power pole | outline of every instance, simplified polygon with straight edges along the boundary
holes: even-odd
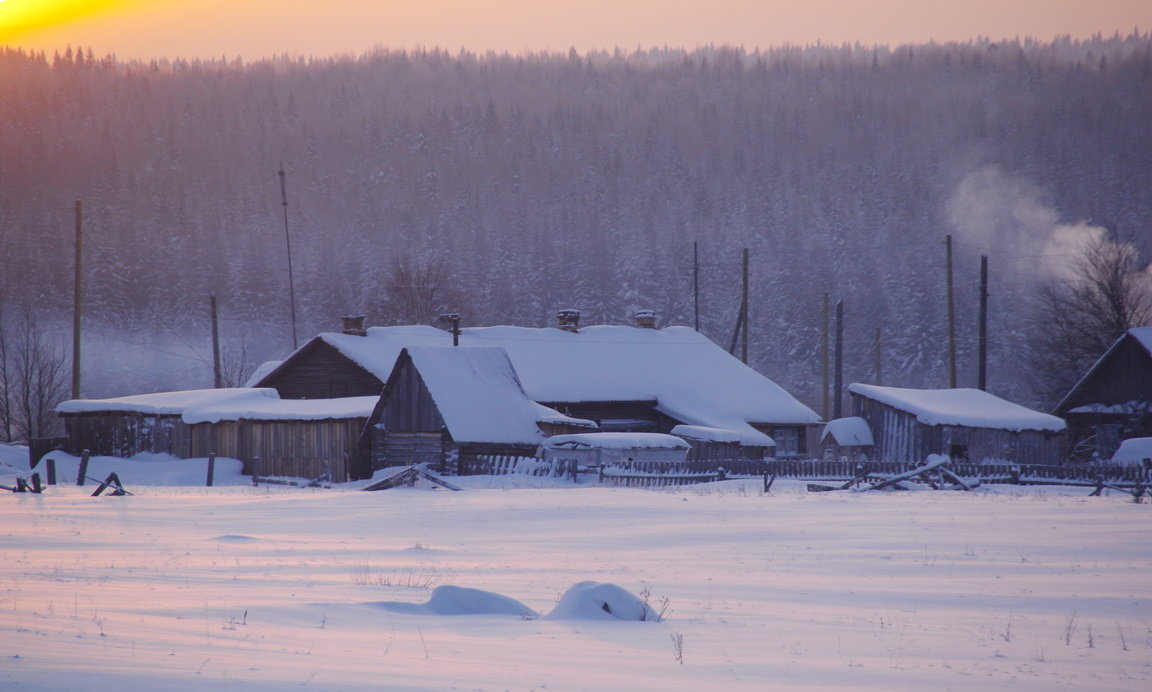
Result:
[[[693,247],[693,285],[694,307],[694,319],[695,329],[698,333],[700,329],[699,290],[699,269],[698,242],[694,240]]]
[[[948,364],[949,388],[957,388],[957,382],[955,312],[953,278],[953,264],[952,237],[949,233],[945,238],[946,256],[946,276],[947,286],[946,290],[948,335]]]
[[[291,246],[288,223],[288,204],[286,191],[285,172],[282,165],[279,171],[280,184],[282,195],[282,203],[285,235],[287,252],[287,259],[291,313],[292,341],[294,351],[298,346],[296,311],[296,303],[294,293],[294,283]]]
[[[842,405],[843,393],[843,352],[844,330],[844,320],[843,299],[836,303],[836,336],[835,359],[835,368],[834,419],[843,417]]]
[[[78,399],[81,395],[81,328],[82,306],[82,204],[81,200],[75,200],[75,207],[74,276],[74,298],[72,354],[72,399]]]
[[[979,298],[978,361],[978,389],[987,390],[987,337],[988,315],[988,255],[981,255]]]
[[[822,415],[825,420],[829,420],[830,408],[830,303],[829,293],[823,293],[823,311],[821,348],[822,354],[822,380],[823,388]]]
[[[749,248],[743,248],[743,277],[742,300],[742,360],[746,365],[748,362],[749,334]]]
[[[878,327],[875,332],[874,351],[874,376],[876,385],[883,385],[882,346],[882,330]]]
[[[213,360],[214,388],[220,388],[224,387],[222,374],[218,324],[217,302],[215,294],[213,292],[210,296],[211,331]]]

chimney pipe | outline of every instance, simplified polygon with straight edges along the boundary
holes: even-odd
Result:
[[[454,312],[449,313],[444,313],[439,316],[440,322],[450,324],[449,330],[453,336],[453,346],[458,348],[461,332],[460,327],[461,317],[460,313]]]
[[[656,329],[656,322],[657,316],[655,311],[648,309],[637,310],[634,314],[635,324],[637,328]]]
[[[575,333],[579,330],[580,311],[576,309],[562,309],[557,312],[558,327],[562,330]]]
[[[346,315],[342,317],[343,323],[343,334],[359,336],[366,336],[367,334],[364,323],[367,316],[360,314],[358,315]]]

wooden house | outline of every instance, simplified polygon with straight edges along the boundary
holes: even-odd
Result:
[[[876,459],[887,461],[923,461],[930,454],[946,454],[955,460],[1043,464],[1055,464],[1062,461],[1066,452],[1065,423],[1057,417],[1031,410],[980,390],[972,389],[927,390],[852,384],[849,388],[856,416],[865,420],[874,438]]]
[[[562,328],[485,327],[460,329],[459,348],[501,348],[506,352],[528,399],[569,417],[594,421],[601,431],[668,433],[679,424],[712,428],[737,436],[741,457],[774,449],[778,455],[805,455],[809,436],[819,425],[819,416],[769,379],[745,365],[705,337],[687,327],[654,328],[647,316],[635,326],[578,326],[578,311],[568,310],[561,315]],[[388,380],[402,350],[409,347],[448,347],[454,342],[452,333],[426,326],[374,327],[352,333],[321,333],[253,385],[276,388],[283,398],[321,398],[334,395],[330,379],[339,380],[338,393],[366,392]]]
[[[181,458],[203,458],[211,454],[243,460],[245,474],[315,478],[327,472],[334,482],[367,477],[371,473],[358,445],[362,431],[378,396],[338,398],[321,401],[281,400],[274,389],[237,388],[168,392],[99,400],[71,400],[56,407],[64,421],[67,437],[66,451],[76,455],[86,449],[94,454],[128,458],[141,453],[165,453]]]
[[[1055,413],[1068,422],[1073,458],[1080,460],[1109,459],[1125,438],[1152,436],[1152,326],[1127,330],[1089,370],[1056,407]]]
[[[402,349],[367,424],[362,442],[375,469],[391,466],[429,463],[447,472],[456,473],[461,455],[533,456],[548,434],[595,428],[595,423],[570,418],[529,400],[505,351],[495,348],[415,347]]]

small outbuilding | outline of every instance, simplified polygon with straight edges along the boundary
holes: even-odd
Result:
[[[866,422],[874,438],[876,459],[887,461],[922,461],[930,454],[946,455],[957,461],[1056,464],[1064,459],[1066,452],[1065,422],[1058,417],[1032,410],[978,389],[948,389],[928,390],[878,386],[854,383],[849,386],[855,414]]]
[[[682,438],[690,445],[689,459],[698,461],[744,459],[760,460],[773,455],[775,444],[771,437],[758,433],[753,436],[726,429],[707,426],[677,425],[671,429],[670,434]]]
[[[822,456],[826,459],[853,461],[863,461],[871,458],[875,445],[871,430],[866,420],[860,417],[847,417],[832,420],[826,424],[821,436],[821,444]]]
[[[1124,466],[1152,469],[1152,437],[1142,437],[1123,440],[1111,458],[1113,464]]]

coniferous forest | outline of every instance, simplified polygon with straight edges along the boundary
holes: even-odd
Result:
[[[218,296],[226,364],[233,382],[261,361],[285,356],[292,348],[284,218],[278,172],[283,165],[301,343],[316,332],[338,330],[340,315],[361,312],[374,324],[433,321],[445,308],[463,312],[465,325],[551,325],[556,308],[579,307],[583,323],[629,323],[634,309],[654,308],[663,324],[694,324],[693,249],[698,246],[701,331],[728,347],[741,301],[741,248],[750,248],[750,364],[820,410],[823,295],[845,302],[845,380],[908,386],[947,386],[944,237],[954,235],[960,386],[975,386],[979,257],[987,253],[990,265],[989,389],[1019,402],[1047,404],[1022,356],[1046,330],[1033,308],[1039,286],[1066,278],[1066,262],[1085,237],[1102,233],[1152,254],[1152,40],[1147,34],[1075,41],[784,48],[755,52],[729,48],[519,56],[382,50],[356,57],[127,63],[71,48],[58,55],[0,51],[0,307],[5,321],[32,320],[63,349],[71,333],[74,200],[83,200],[85,396],[212,386],[208,295]]]

